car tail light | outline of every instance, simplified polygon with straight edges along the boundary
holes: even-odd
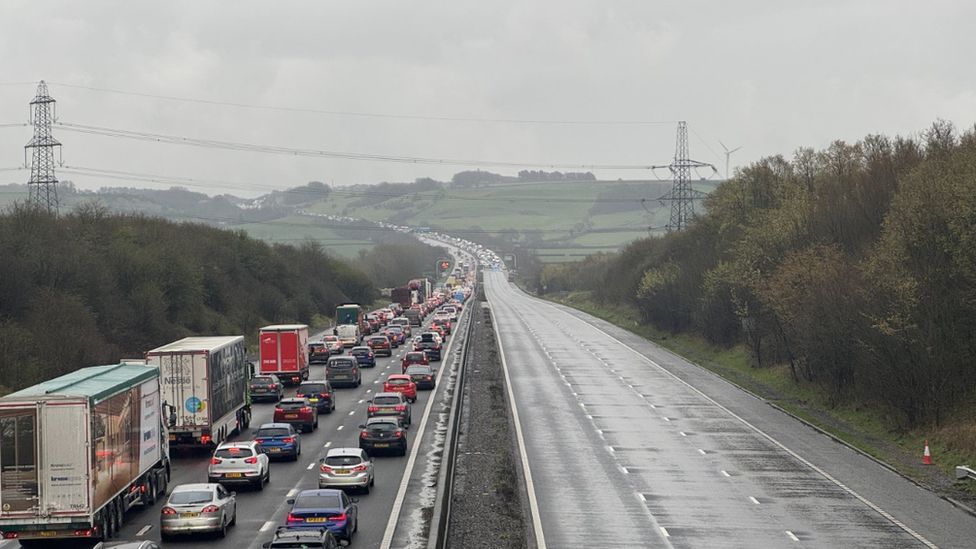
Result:
[[[203,444],[209,444],[213,438],[209,435],[202,435],[200,440],[202,445]]]
[[[255,442],[259,444],[264,444],[262,443],[268,442],[264,439],[255,439]]]
[[[267,387],[270,389],[277,389],[277,384],[271,384]]]
[[[310,413],[311,411],[311,407],[305,406],[303,406],[300,410],[301,413]]]
[[[396,430],[394,434],[395,437],[399,438],[403,436],[403,434],[402,430]]]
[[[162,507],[161,514],[166,515],[173,515],[177,514],[176,510],[174,508],[166,506],[166,507]]]
[[[347,514],[345,513],[341,513],[341,514],[330,516],[327,518],[331,521],[343,521],[347,520]]]
[[[287,444],[290,444],[295,442],[295,438],[293,437],[287,437],[283,439],[283,442]]]
[[[304,522],[304,518],[290,513],[287,517],[287,522],[290,523]]]
[[[364,430],[365,431],[361,431],[361,438],[367,438],[368,436],[368,432]]]
[[[332,472],[332,468],[326,464],[322,464],[321,466],[320,464],[320,471],[326,473],[330,473]]]
[[[368,407],[368,412],[371,413],[377,412],[380,409],[376,406],[372,406],[372,405]]]
[[[219,512],[219,508],[215,505],[210,505],[205,507],[200,511],[203,513],[214,513]]]
[[[255,464],[259,461],[257,457],[250,457],[244,459],[244,462],[250,464]]]
[[[75,530],[73,534],[74,534],[75,537],[90,537],[94,535],[94,530],[92,529],[86,529],[84,530]]]
[[[222,460],[218,458],[214,457],[213,457],[210,462],[213,466],[214,465],[222,463]]]
[[[430,381],[432,380],[432,376],[428,375],[425,375],[424,378],[425,380]]]
[[[296,393],[296,397],[299,398],[304,398],[308,395],[300,393]]]
[[[399,412],[406,411],[406,405],[400,404],[402,405],[397,405],[395,409]]]
[[[354,467],[352,469],[353,472],[362,472],[367,470],[367,466],[365,464],[361,464]]]

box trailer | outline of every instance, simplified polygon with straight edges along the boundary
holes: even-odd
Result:
[[[160,369],[161,387],[171,447],[212,447],[226,440],[231,434],[247,428],[251,417],[248,383],[250,378],[250,366],[245,359],[244,336],[212,336],[208,337],[188,337],[150,351],[146,353],[147,363]]]
[[[127,510],[136,505],[151,505],[165,493],[170,473],[166,426],[163,419],[159,370],[141,361],[84,368],[19,391],[0,399],[0,530],[4,539],[19,540],[24,546],[62,539],[109,539],[120,530]]]
[[[275,374],[284,384],[297,385],[308,379],[309,373],[308,343],[309,335],[309,329],[307,325],[301,324],[290,324],[286,325],[273,325],[260,328],[259,335],[260,373],[264,375]]]
[[[414,301],[413,290],[405,286],[394,288],[391,292],[391,297],[392,301],[399,304],[403,309],[407,309],[413,305]]]

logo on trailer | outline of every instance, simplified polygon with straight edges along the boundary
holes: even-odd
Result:
[[[200,399],[196,397],[190,397],[185,401],[184,405],[186,410],[192,414],[203,412],[205,409],[205,403]]]

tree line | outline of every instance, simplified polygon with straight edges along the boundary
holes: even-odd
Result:
[[[85,366],[115,362],[124,357],[141,357],[145,351],[188,335],[243,334],[252,339],[261,325],[282,322],[311,322],[318,314],[330,319],[337,303],[348,301],[370,303],[379,297],[375,282],[360,267],[335,259],[313,241],[297,246],[264,243],[241,232],[228,231],[201,224],[178,223],[141,215],[109,213],[103,206],[85,205],[57,218],[35,208],[16,205],[0,215],[0,377],[0,389],[18,389]],[[367,253],[368,269],[374,273],[395,272],[403,281],[421,274],[413,263],[396,264],[401,255]],[[418,243],[423,258],[437,253]]]
[[[854,144],[835,142],[824,150],[800,149],[790,160],[776,155],[751,164],[715,190],[705,201],[705,211],[685,232],[635,241],[618,254],[593,256],[580,263],[540,267],[532,277],[539,292],[587,289],[599,300],[636,305],[644,322],[672,332],[696,332],[718,345],[747,344],[755,366],[787,365],[794,381],[818,384],[834,404],[857,403],[880,408],[896,428],[909,428],[928,422],[939,423],[952,408],[976,392],[976,201],[976,131],[957,132],[952,125],[941,120],[919,136],[891,138],[873,134]]]

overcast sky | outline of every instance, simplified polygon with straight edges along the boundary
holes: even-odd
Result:
[[[835,139],[854,141],[869,133],[904,134],[920,131],[940,117],[966,128],[976,122],[975,1],[815,1],[494,0],[394,1],[362,0],[178,2],[3,0],[0,9],[0,124],[24,122],[37,80],[48,80],[63,122],[162,134],[310,149],[432,158],[477,159],[547,164],[667,164],[674,154],[675,119],[689,121],[691,157],[725,168],[720,141],[742,149],[731,157],[733,168],[772,154],[790,155],[799,146],[824,147]],[[339,185],[431,177],[446,179],[464,167],[293,157],[153,143],[83,134],[55,128],[67,165],[233,182],[229,187],[192,188],[213,194],[230,191],[243,196],[318,180]],[[214,101],[330,111],[451,118],[582,121],[662,121],[658,124],[545,124],[428,120],[266,110],[164,100],[80,89],[66,84]],[[19,166],[31,129],[27,127],[0,127],[0,169]],[[63,174],[83,187],[150,184]],[[647,171],[596,170],[599,178],[648,178]],[[0,182],[26,182],[27,172],[0,172]],[[486,168],[512,174],[519,168]]]

